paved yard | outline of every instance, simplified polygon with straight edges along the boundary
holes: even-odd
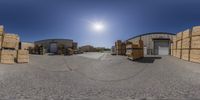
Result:
[[[127,100],[147,98],[160,98],[177,99],[200,98],[200,64],[180,60],[174,57],[167,56],[157,57],[146,57],[142,59],[136,61],[132,61],[128,60],[123,56],[112,56],[108,54],[104,53],[89,53],[85,54],[72,56],[46,56],[32,55],[30,64],[24,64],[6,65],[0,64],[0,99],[6,99],[39,100],[43,99],[52,100],[109,100]]]

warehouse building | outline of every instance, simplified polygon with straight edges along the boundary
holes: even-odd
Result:
[[[47,52],[52,53],[56,53],[58,50],[59,46],[64,46],[64,48],[78,49],[77,48],[78,44],[76,42],[72,42],[74,41],[70,39],[44,39],[46,40],[41,40],[33,42],[36,44],[34,45],[39,45],[43,46],[46,50]]]
[[[170,53],[170,46],[171,48],[170,43],[172,42],[173,38],[176,35],[172,33],[160,32],[154,32],[152,33],[148,33],[136,36],[131,38],[126,41],[129,42],[137,43],[137,41],[141,39],[142,41],[143,39],[144,45],[144,55],[169,55]]]

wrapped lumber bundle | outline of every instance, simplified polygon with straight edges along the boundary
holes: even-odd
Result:
[[[193,27],[192,33],[191,44],[191,49],[200,49],[200,26],[195,26],[197,27]]]
[[[174,50],[176,49],[176,43],[171,43],[171,49]]]
[[[200,36],[193,36],[191,42],[191,48],[200,48]]]
[[[0,34],[1,36],[4,32],[4,26],[2,25],[0,25]]]
[[[176,50],[176,54],[175,57],[180,58],[181,58],[181,53],[182,55],[181,51],[183,50]]]
[[[200,50],[191,50],[190,53],[190,61],[200,63]]]
[[[182,32],[178,32],[180,33],[177,33],[176,37],[176,41],[182,40]]]
[[[138,59],[144,56],[143,50],[143,46],[141,45],[143,45],[143,41],[138,41],[138,44],[128,43],[127,42],[126,49],[126,55],[127,55],[129,59],[133,60]]]
[[[117,50],[123,49],[122,48],[122,41],[120,40],[118,40],[115,42],[115,46]]]
[[[185,49],[183,50],[182,50],[181,54],[182,52],[181,57],[183,60],[187,60],[188,62],[189,58],[189,49]]]
[[[182,39],[189,38],[190,36],[190,29],[188,29],[182,32]]]
[[[16,55],[16,51],[14,50],[4,50],[4,49],[0,51],[0,62],[4,64],[14,64],[15,63],[14,59]]]
[[[29,54],[28,50],[17,50],[17,63],[28,63],[29,61]]]
[[[180,41],[177,41],[177,49],[182,49],[182,40],[178,40]]]
[[[184,38],[182,41],[182,49],[189,49],[190,47],[190,38]],[[179,45],[179,47],[180,47],[180,46]]]
[[[2,40],[3,44],[2,42],[2,48],[15,49],[17,50],[19,45],[19,36],[16,34],[7,34],[9,33],[3,35],[3,42]]]
[[[200,26],[195,26],[194,28],[193,26],[192,35],[193,36],[200,36]]]
[[[176,56],[176,50],[173,50],[173,53],[172,53],[175,58]]]

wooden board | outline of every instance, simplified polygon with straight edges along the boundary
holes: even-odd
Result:
[[[0,53],[0,62],[4,64],[14,64],[15,63],[14,60],[16,54],[15,50],[1,50]]]
[[[190,34],[190,29],[188,29],[182,32],[184,33],[182,34],[183,36],[183,40],[185,38],[189,38]]]
[[[191,50],[190,53],[190,61],[195,62],[196,62],[200,63],[200,50]]]
[[[190,38],[184,38],[182,41],[182,48],[185,49],[189,49],[190,45]]]
[[[200,36],[193,36],[192,39],[191,44],[191,48],[200,48]]]
[[[19,36],[16,34],[5,34],[4,33],[3,38],[2,48],[7,48],[14,49],[18,49],[19,43]]]
[[[181,45],[182,41],[183,40],[179,40],[178,42],[177,40],[177,49],[182,49]]]
[[[187,60],[188,62],[189,58],[189,50],[182,50],[182,58],[183,60]]]
[[[177,33],[176,37],[176,41],[183,39],[182,38],[182,32],[178,32],[180,33]]]
[[[200,35],[200,26],[195,26],[194,28],[193,26],[192,35],[192,36],[199,35]]]

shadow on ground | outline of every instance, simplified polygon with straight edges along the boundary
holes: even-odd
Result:
[[[135,62],[144,63],[152,63],[157,59],[162,59],[162,57],[145,57],[138,59],[134,60]]]

